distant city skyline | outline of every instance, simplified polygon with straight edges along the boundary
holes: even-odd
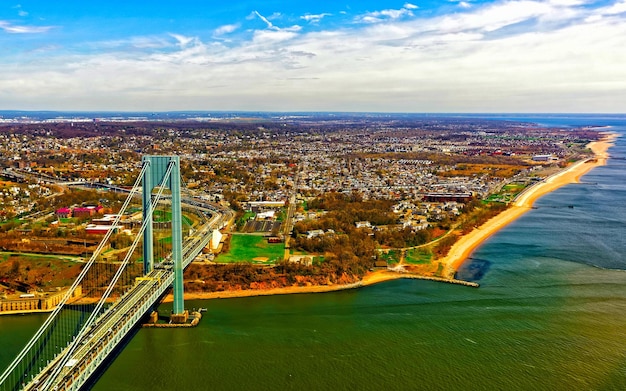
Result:
[[[548,112],[625,113],[626,104],[626,1],[547,0],[543,1],[361,1],[333,2],[239,1],[226,3],[203,1],[113,1],[98,3],[63,0],[48,2],[28,1],[4,2],[0,7],[0,110],[77,110],[156,111],[189,110],[408,112]]]

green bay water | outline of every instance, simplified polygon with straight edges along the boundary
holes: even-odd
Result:
[[[626,390],[626,225],[626,141],[622,137],[610,151],[613,158],[607,166],[597,168],[582,178],[584,183],[569,185],[539,199],[534,209],[484,243],[460,272],[460,277],[479,279],[480,289],[426,281],[398,280],[360,289],[330,293],[185,302],[187,306],[208,308],[199,326],[193,329],[139,329],[92,387],[96,390],[151,390],[174,389],[249,390],[384,390]],[[0,317],[0,366],[5,367],[45,318],[41,315]],[[562,117],[524,120],[553,125],[609,125],[622,134],[626,129],[626,118]],[[167,315],[171,307],[163,305],[158,310]]]

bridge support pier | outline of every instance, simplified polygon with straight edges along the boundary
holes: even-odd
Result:
[[[186,310],[182,313],[173,313],[170,318],[171,323],[178,324],[182,324],[187,323],[187,322],[189,318],[189,314],[188,310]]]
[[[148,321],[147,323],[151,323],[154,324],[158,322],[158,312],[156,311],[152,311],[149,316]]]

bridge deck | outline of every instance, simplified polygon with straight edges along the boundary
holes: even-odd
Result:
[[[134,286],[115,303],[99,316],[91,327],[80,334],[77,348],[62,370],[53,380],[53,390],[79,390],[123,339],[141,319],[158,301],[171,286],[174,279],[174,273],[171,266],[166,262],[159,265],[149,274],[136,280]],[[210,222],[201,227],[197,233],[186,242],[183,248],[183,269],[190,264],[210,242],[212,235],[211,227],[220,223],[225,216],[216,213]],[[38,390],[40,385],[45,384],[52,375],[57,363],[52,362],[35,377],[30,383],[25,386],[23,390]]]

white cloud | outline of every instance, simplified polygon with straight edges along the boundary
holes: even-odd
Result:
[[[313,23],[317,23],[323,18],[328,16],[332,16],[332,14],[328,13],[322,13],[320,14],[306,14],[300,17],[300,19],[302,19],[308,22]]]
[[[8,22],[4,21],[0,21],[0,29],[1,29],[8,33],[19,34],[41,33],[45,33],[54,28],[53,26],[24,26],[14,25]]]
[[[604,18],[602,17],[604,16],[600,15],[595,14],[597,15],[592,15],[585,18],[584,21],[584,22],[589,23],[591,23],[599,21]]]
[[[440,19],[435,19],[430,22],[440,30],[451,31],[462,31],[470,29],[478,29],[484,31],[494,31],[510,25],[542,17],[553,16],[557,17],[562,14],[549,4],[536,1],[523,1],[512,1],[497,3],[476,9],[474,12],[458,14],[448,15]]]
[[[466,9],[471,8],[472,6],[471,4],[465,1],[460,1],[458,4],[459,7]]]
[[[130,48],[139,49],[159,49],[172,47],[171,41],[163,37],[147,36],[139,36],[135,37],[131,37],[124,39],[95,42],[87,45],[90,49],[101,50],[109,50],[113,49],[118,50],[122,50]]]
[[[197,38],[193,37],[188,37],[183,35],[171,33],[169,35],[174,38],[175,38],[179,46],[183,48],[188,46],[191,43],[197,41]]]
[[[400,9],[387,9],[379,11],[370,12],[359,16],[356,19],[357,22],[368,23],[375,23],[384,21],[395,20],[407,16],[413,16],[412,10],[405,8]]]
[[[403,18],[404,17],[410,17],[414,16],[412,10],[419,8],[419,7],[411,3],[405,3],[402,9],[388,9],[377,11],[369,12],[362,15],[357,16],[356,21],[363,23],[376,23],[386,21],[391,21]]]
[[[272,22],[271,22],[265,17],[255,10],[253,13],[255,15],[265,23],[266,23],[268,29],[277,30],[278,30],[278,27],[274,26]]]
[[[264,43],[271,42],[273,43],[285,41],[293,38],[297,36],[296,32],[291,31],[281,30],[258,30],[254,32],[253,42],[258,43]]]
[[[221,26],[218,28],[214,30],[214,35],[219,35],[228,34],[233,32],[240,28],[240,24],[236,23],[238,24],[229,24]]]
[[[608,7],[600,9],[598,13],[605,15],[614,15],[619,14],[626,13],[626,1],[622,1],[620,2],[616,2],[612,5]]]
[[[548,0],[548,1],[551,5],[564,6],[575,6],[582,5],[590,2],[587,0]]]
[[[626,89],[626,15],[608,13],[617,3],[602,10],[539,1],[501,1],[487,5],[477,5],[462,13],[446,16],[407,18],[377,15],[386,22],[351,28],[310,32],[297,26],[256,30],[249,39],[230,42],[228,46],[172,33],[177,43],[159,51],[119,53],[118,49],[106,54],[65,56],[21,66],[4,63],[0,75],[0,105],[45,107],[52,109],[171,110],[175,109],[282,110],[427,111],[623,111]],[[496,29],[529,21],[524,30],[495,34]],[[89,94],[85,95],[83,85],[90,85]]]
[[[289,31],[294,32],[301,31],[302,29],[302,27],[298,25],[293,25],[289,27],[282,28],[281,31]]]
[[[16,5],[11,8],[16,9],[17,9],[17,12],[20,17],[24,17],[29,15],[29,13],[27,11],[23,10],[21,4],[18,4]]]

